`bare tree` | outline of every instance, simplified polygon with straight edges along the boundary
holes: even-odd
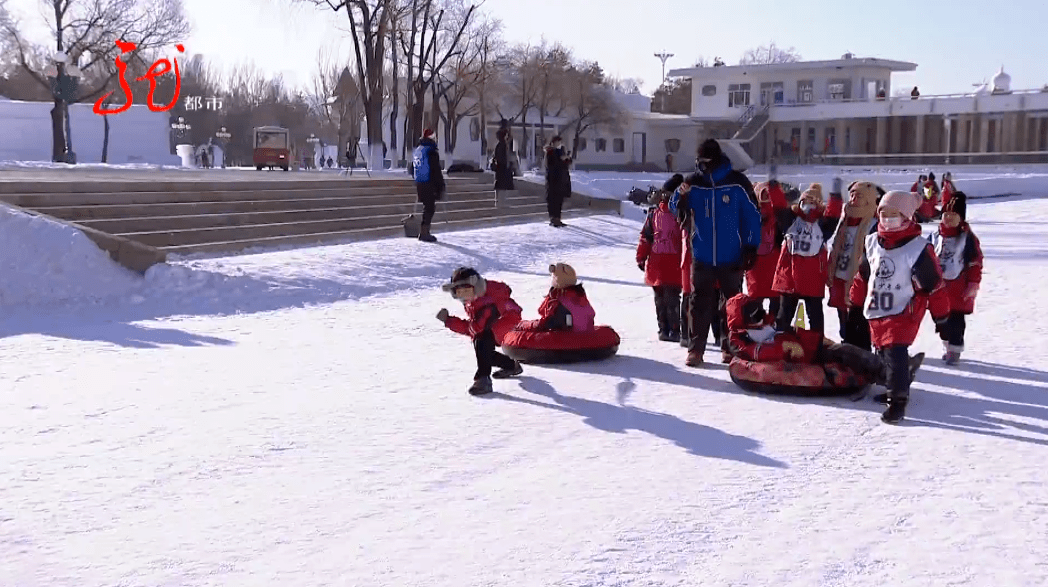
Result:
[[[748,50],[740,60],[739,65],[758,65],[780,63],[789,63],[801,61],[801,56],[794,47],[784,49],[777,46],[775,42],[772,42],[767,45],[763,45],[754,49]]]
[[[504,45],[501,34],[503,25],[500,20],[494,19],[486,21],[485,25],[480,28],[481,41],[478,46],[478,67],[480,75],[477,81],[477,96],[480,107],[480,130],[481,150],[485,158],[488,156],[487,139],[487,114],[492,111],[493,102],[501,99],[502,95],[497,90],[497,81],[499,77],[499,71],[497,67],[497,58],[503,49]]]
[[[547,115],[561,116],[567,104],[565,97],[565,88],[567,80],[567,72],[571,65],[571,56],[569,50],[559,43],[547,48],[544,43],[536,51],[537,58],[529,70],[535,77],[535,105],[540,120],[539,129],[539,143],[546,144],[545,121]]]
[[[125,63],[140,59],[141,55],[185,40],[191,29],[184,14],[181,0],[40,0],[50,13],[47,17],[54,40],[54,51],[68,55],[68,66],[76,66],[85,73],[97,72],[92,83],[73,92],[53,92],[54,106],[52,113],[53,161],[64,161],[71,148],[68,133],[68,104],[97,98],[110,86],[120,73],[116,65],[117,56]],[[46,64],[45,58],[50,52],[35,46],[21,35],[19,25],[4,6],[0,4],[0,22],[8,43],[13,45],[18,65],[41,86],[51,91],[51,83],[41,72]],[[135,48],[126,55],[117,44],[118,40],[134,44]],[[61,63],[57,73],[62,76],[67,65]]]
[[[519,119],[522,126],[522,137],[525,159],[531,152],[527,130],[527,115],[538,105],[540,78],[538,74],[541,55],[539,48],[529,44],[521,44],[515,46],[499,59],[501,65],[506,71],[506,77],[500,82],[504,86],[503,91],[509,99],[509,103],[513,109],[508,114],[503,112],[501,107],[506,103],[502,100],[495,101],[496,111],[502,119],[513,122]]]
[[[493,73],[493,69],[490,65],[492,40],[496,38],[501,26],[501,22],[483,19],[471,23],[464,36],[462,49],[439,76],[441,84],[444,88],[443,96],[444,106],[441,118],[445,124],[445,148],[448,153],[452,153],[457,145],[458,126],[466,118],[480,115],[481,135],[486,123],[484,115],[486,107],[484,91],[486,83]],[[465,102],[468,106],[463,108]],[[482,151],[484,147],[482,138]]]
[[[408,63],[410,94],[409,136],[419,136],[422,130],[427,92],[431,93],[431,108],[439,113],[439,99],[443,89],[432,86],[438,75],[451,58],[459,53],[462,37],[474,14],[476,6],[471,4],[467,9],[461,0],[413,0],[410,15],[410,26],[406,28],[402,49]],[[436,115],[432,123],[437,123]]]
[[[332,131],[336,134],[340,161],[342,156],[342,150],[347,144],[352,145],[351,150],[355,150],[355,146],[360,138],[359,128],[362,112],[359,89],[348,66],[340,63],[322,48],[317,57],[318,70],[313,76],[311,93],[308,97],[312,111],[317,117],[321,129]]]
[[[709,59],[703,56],[699,56],[695,62],[694,61],[693,67],[697,68],[710,67],[711,65]]]
[[[690,114],[691,110],[693,83],[691,78],[672,78],[660,86],[654,93],[651,105],[652,112],[658,112],[670,114]]]
[[[622,78],[610,77],[606,80],[609,87],[622,93],[629,94],[639,94],[643,85],[643,81],[636,78]]]
[[[370,151],[368,155],[369,167],[381,167],[383,132],[383,100],[384,96],[386,47],[395,6],[394,0],[291,0],[319,7],[326,7],[337,13],[342,9],[346,13],[353,42],[358,86],[367,124],[367,135]]]
[[[577,154],[581,135],[588,129],[604,126],[614,128],[618,126],[622,113],[622,107],[615,101],[601,68],[597,62],[583,62],[571,68],[568,73],[567,96],[571,120],[567,126],[573,130],[572,152]]]

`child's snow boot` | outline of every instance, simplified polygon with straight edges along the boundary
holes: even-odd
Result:
[[[514,361],[514,364],[512,368],[500,369],[491,374],[493,379],[508,379],[519,375],[523,373],[523,369],[521,365],[518,361]]]
[[[896,424],[904,420],[906,407],[908,403],[908,397],[895,397],[889,396],[887,400],[887,409],[883,413],[881,418],[882,422],[889,424]]]
[[[919,353],[909,359],[909,380],[911,384],[915,378],[916,373],[925,358],[925,353]],[[880,393],[873,396],[873,400],[877,403],[884,405],[888,404],[888,393]]]
[[[699,367],[703,366],[703,355],[702,351],[689,351],[685,362],[686,366],[693,367]]]
[[[468,391],[470,395],[477,396],[489,394],[493,392],[493,385],[490,377],[483,377],[475,380],[473,384]]]
[[[947,345],[946,350],[942,358],[946,365],[955,365],[959,363],[961,354],[961,349],[964,348],[954,345]]]

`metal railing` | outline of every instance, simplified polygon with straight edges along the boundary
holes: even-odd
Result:
[[[774,107],[804,107],[828,104],[867,103],[876,102],[916,102],[940,99],[973,98],[990,96],[1026,95],[1048,93],[1046,89],[1036,89],[1018,90],[1001,93],[978,94],[974,93],[964,93],[929,95],[921,95],[915,98],[908,95],[886,97],[882,98],[869,98],[825,99],[806,102],[791,101],[775,103]]]

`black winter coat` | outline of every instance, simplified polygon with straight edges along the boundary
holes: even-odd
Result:
[[[417,192],[419,201],[434,200],[432,201],[442,200],[446,189],[445,179],[443,175],[440,163],[440,156],[438,151],[436,142],[429,138],[423,138],[419,144],[431,147],[428,153],[428,158],[430,173],[428,182],[424,183],[416,183]]]
[[[513,171],[510,163],[508,143],[504,140],[498,142],[494,149],[493,162],[493,170],[495,174],[494,190],[515,190]]]
[[[565,159],[562,158],[564,152],[563,148],[558,149],[546,148],[546,177],[547,199],[557,198],[562,199],[570,198],[572,190],[569,167],[571,162],[571,158]]]

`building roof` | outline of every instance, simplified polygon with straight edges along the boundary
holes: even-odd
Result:
[[[728,76],[737,74],[761,72],[809,70],[814,69],[838,69],[866,67],[876,67],[888,69],[894,72],[904,72],[915,71],[917,67],[915,63],[875,58],[848,58],[835,60],[803,61],[787,63],[688,68],[674,69],[667,74],[671,77],[701,77],[706,78]]]

